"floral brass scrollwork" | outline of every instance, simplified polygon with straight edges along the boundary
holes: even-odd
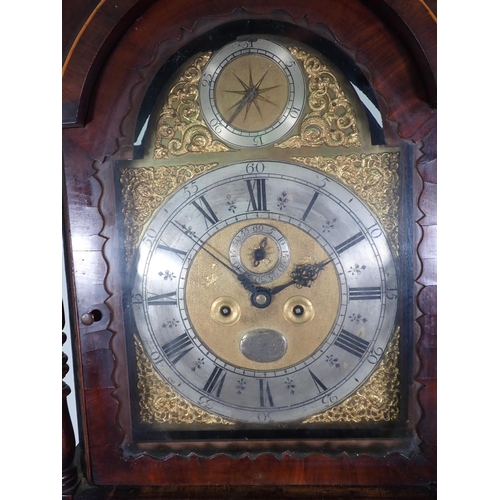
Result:
[[[127,263],[130,263],[134,250],[145,225],[158,207],[164,202],[167,196],[177,188],[196,177],[196,176],[217,166],[217,163],[202,165],[160,166],[155,167],[123,168],[120,180],[122,184],[123,208],[125,231],[125,243]]]
[[[378,217],[389,237],[394,253],[398,256],[398,205],[399,201],[398,190],[399,178],[398,174],[399,160],[399,152],[384,152],[380,153],[367,153],[332,156],[294,157],[290,159],[324,172],[341,181],[365,201]]]
[[[173,391],[157,373],[146,355],[139,339],[135,336],[134,340],[137,364],[140,414],[140,418],[143,423],[157,423],[180,424],[193,423],[233,425],[233,423],[192,405]]]
[[[302,63],[308,79],[308,104],[311,111],[304,116],[300,129],[300,134],[292,137],[276,145],[281,148],[297,148],[303,146],[316,147],[323,146],[337,147],[341,146],[350,148],[361,146],[355,113],[352,106],[331,70],[318,59],[304,50],[294,47],[289,47],[290,52]]]
[[[169,93],[167,102],[163,107],[159,116],[157,124],[155,146],[153,159],[164,159],[170,156],[179,156],[190,153],[230,151],[228,147],[222,143],[213,139],[212,135],[201,116],[198,87],[203,68],[212,54],[208,53],[200,56],[186,69]]]
[[[379,366],[365,385],[360,388],[356,393],[340,404],[324,412],[307,419],[302,423],[313,423],[343,421],[351,422],[370,421],[392,421],[398,416],[399,390],[399,370],[397,363],[399,352],[399,328],[398,328]],[[138,379],[140,418],[143,423],[157,423],[180,424],[188,423],[233,425],[234,423],[211,414],[200,408],[195,407],[179,396],[161,378],[156,372],[146,355],[139,339],[135,337],[135,347],[138,371]]]
[[[399,411],[399,369],[397,364],[399,352],[399,340],[400,336],[398,327],[378,367],[367,382],[354,394],[341,403],[322,413],[309,418],[303,423],[319,423],[332,422],[391,421],[398,417]]]

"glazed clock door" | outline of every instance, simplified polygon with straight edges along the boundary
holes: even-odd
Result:
[[[377,15],[362,3],[290,7],[275,0],[260,13],[256,7],[241,9],[228,0],[214,11],[190,1],[135,5],[142,12],[116,40],[93,88],[88,117],[82,128],[69,128],[64,134],[67,245],[74,301],[75,355],[82,431],[81,460],[84,480],[67,479],[74,469],[62,474],[69,496],[120,498],[128,487],[137,495],[155,495],[198,494],[231,495],[238,486],[248,493],[259,484],[265,497],[276,484],[298,487],[298,496],[308,494],[303,486],[342,490],[341,464],[347,459],[356,477],[350,484],[362,496],[375,483],[381,492],[400,485],[409,498],[427,497],[434,477],[433,460],[423,448],[422,411],[428,407],[418,375],[428,362],[416,353],[420,336],[415,275],[420,264],[415,249],[421,215],[415,203],[423,186],[415,170],[417,131],[401,109],[415,109],[428,79],[414,80],[414,59],[403,57],[396,34],[380,27]],[[370,58],[363,63],[355,52],[347,23],[361,20],[371,27],[356,43]],[[418,474],[403,473],[399,461],[411,469],[416,459],[422,466]],[[433,130],[434,113],[421,110],[419,116]],[[391,70],[400,77],[387,81],[376,72]],[[88,26],[98,22],[99,5]],[[390,110],[398,127],[385,120]],[[229,485],[224,493],[213,484]]]
[[[135,355],[129,357],[133,430],[123,446],[136,451],[143,449],[142,440],[176,440],[161,447],[182,449],[184,439],[217,431],[220,439],[236,439],[230,453],[244,453],[246,439],[277,433],[290,440],[309,431],[324,439],[337,430],[361,438],[362,428],[347,429],[345,423],[363,422],[364,427],[397,434],[401,389],[397,361],[406,354],[399,346],[399,331],[410,316],[401,312],[399,299],[408,284],[399,254],[397,210],[408,201],[400,201],[400,149],[369,144],[381,130],[370,131],[365,109],[344,75],[311,47],[284,37],[249,34],[238,36],[213,52],[199,53],[188,59],[159,92],[156,104],[151,111],[144,139],[143,157],[114,163],[120,189],[116,194],[123,213],[125,331]],[[213,454],[214,444],[208,440],[195,445],[199,454]],[[338,148],[352,151],[349,155],[339,154]],[[368,390],[376,405],[362,393]],[[361,185],[371,177],[372,186]]]

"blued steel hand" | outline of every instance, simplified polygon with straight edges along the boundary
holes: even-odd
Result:
[[[254,260],[253,263],[253,267],[257,267],[259,266],[261,261],[266,258],[267,241],[267,237],[264,237],[259,244],[258,248],[254,250],[253,255]]]
[[[276,286],[270,289],[269,292],[272,296],[278,293],[292,285],[294,285],[298,288],[306,287],[310,287],[317,278],[319,274],[333,259],[330,259],[325,261],[313,264],[296,264],[293,271],[290,274],[291,280],[285,284]]]
[[[249,68],[249,83],[248,85],[234,73],[233,74],[242,86],[243,90],[228,90],[225,92],[239,94],[243,96],[240,100],[231,107],[230,110],[236,107],[236,109],[227,123],[231,124],[235,118],[239,115],[242,110],[246,107],[245,115],[245,119],[252,104],[253,103],[262,118],[262,114],[258,102],[259,99],[270,104],[274,105],[276,104],[263,96],[262,93],[279,87],[279,85],[264,88],[260,88],[261,85],[270,68],[268,68],[258,82],[254,85],[251,68]]]
[[[180,230],[190,238],[193,242],[197,243],[200,247],[214,259],[234,274],[246,290],[253,293],[257,291],[256,285],[245,275],[237,272],[227,263],[215,254],[214,252],[219,253],[217,250],[210,246],[206,243],[202,244],[199,239],[194,237],[189,231],[187,231],[185,226],[178,223],[179,222],[174,221],[173,224]],[[210,251],[207,247],[211,247]]]

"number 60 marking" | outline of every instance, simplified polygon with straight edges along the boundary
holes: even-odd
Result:
[[[246,166],[246,172],[249,173],[263,173],[265,169],[265,165],[261,162],[256,162],[258,163],[248,163]]]

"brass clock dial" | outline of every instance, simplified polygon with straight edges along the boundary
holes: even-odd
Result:
[[[205,68],[200,83],[200,103],[206,123],[221,140],[238,147],[253,147],[264,146],[276,142],[288,133],[298,121],[304,106],[305,98],[304,80],[301,69],[289,51],[274,41],[258,38],[239,40],[225,46],[213,56]]]
[[[301,421],[342,401],[358,389],[374,371],[388,344],[394,328],[397,308],[395,265],[387,238],[377,219],[356,195],[336,181],[310,168],[280,161],[263,161],[258,163],[240,162],[207,171],[190,183],[190,191],[178,190],[163,204],[152,218],[138,246],[133,276],[131,304],[136,327],[146,352],[160,375],[187,401],[225,419],[255,424]]]

